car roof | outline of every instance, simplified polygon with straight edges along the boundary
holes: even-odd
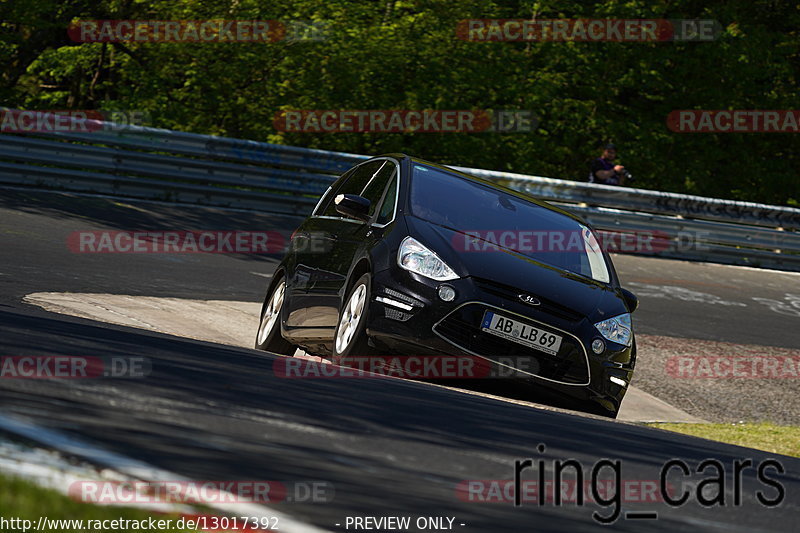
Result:
[[[504,192],[535,204],[549,210],[568,217],[575,221],[585,225],[589,225],[582,218],[561,208],[522,192],[506,187],[495,182],[462,172],[447,166],[435,163],[402,153],[389,153],[376,157],[391,157],[398,160],[407,160],[412,163],[418,163],[433,167],[442,171],[456,175],[460,177]]]

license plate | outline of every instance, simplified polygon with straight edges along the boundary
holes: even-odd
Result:
[[[562,337],[558,335],[536,328],[517,320],[497,314],[491,311],[486,311],[483,318],[481,329],[483,331],[552,355],[556,355],[561,345]]]

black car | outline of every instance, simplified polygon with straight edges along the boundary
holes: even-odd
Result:
[[[630,316],[639,302],[633,294],[621,288],[610,257],[599,245],[594,232],[579,217],[527,195],[454,170],[399,153],[371,158],[344,173],[323,195],[311,215],[297,228],[268,288],[255,345],[260,349],[290,356],[298,346],[310,353],[336,359],[375,354],[409,354],[430,356],[470,356],[513,371],[515,376],[556,397],[573,401],[577,408],[614,417],[632,376],[637,351]]]

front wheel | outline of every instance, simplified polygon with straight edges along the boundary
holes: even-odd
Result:
[[[369,273],[365,273],[354,283],[347,296],[340,312],[338,325],[335,334],[333,351],[334,361],[339,361],[348,356],[368,355],[369,349],[366,328],[370,293],[371,277]]]
[[[283,338],[280,332],[280,315],[284,300],[286,285],[282,279],[267,297],[261,317],[255,345],[256,349],[272,352],[281,355],[293,355],[295,351],[295,347]]]

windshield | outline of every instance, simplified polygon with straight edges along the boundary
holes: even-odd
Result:
[[[458,252],[496,252],[500,249],[512,250],[537,261],[605,283],[611,280],[598,240],[589,228],[568,217],[502,191],[426,165],[415,164],[411,188],[410,208],[414,216],[461,233],[452,243]]]

